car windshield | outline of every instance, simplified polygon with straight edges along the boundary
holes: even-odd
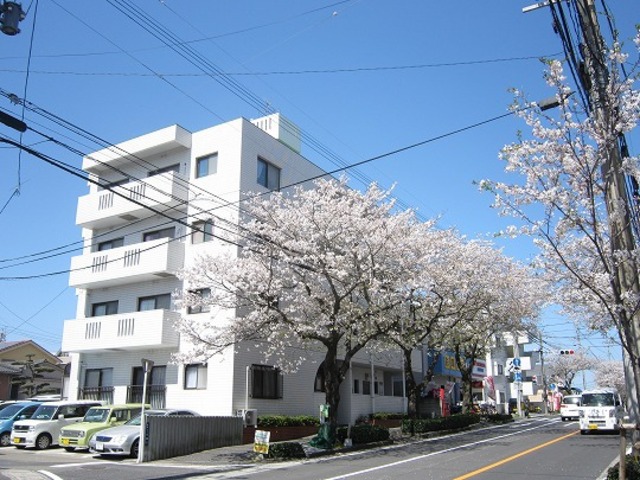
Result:
[[[127,425],[133,425],[140,426],[141,424],[141,415],[139,415],[134,417],[125,423]]]
[[[583,394],[582,399],[582,406],[615,406],[614,395],[611,393],[595,393],[591,394]]]
[[[24,405],[14,404],[15,405],[8,406],[8,407],[1,410],[0,411],[0,420],[4,420],[12,418],[24,408]]]
[[[46,405],[44,404],[40,406],[34,413],[31,418],[38,420],[48,420],[53,419],[58,409],[57,406]]]
[[[102,423],[106,422],[109,417],[110,409],[103,409],[91,408],[86,414],[83,420],[85,422],[98,423]]]
[[[579,405],[580,403],[580,398],[576,397],[568,397],[563,399],[562,403],[569,404]]]

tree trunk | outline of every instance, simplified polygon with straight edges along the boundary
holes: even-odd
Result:
[[[417,418],[417,405],[420,394],[420,388],[421,384],[418,384],[415,380],[412,369],[412,360],[411,358],[413,350],[403,349],[404,371],[404,377],[403,381],[405,382],[408,405],[408,409],[407,413],[410,418]]]

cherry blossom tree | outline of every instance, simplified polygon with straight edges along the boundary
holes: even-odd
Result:
[[[176,358],[181,361],[205,360],[231,346],[247,341],[259,347],[265,355],[286,371],[295,370],[305,359],[304,355],[293,355],[290,347],[296,347],[295,352],[321,348],[324,353],[323,363],[326,401],[329,405],[329,420],[332,430],[336,427],[340,385],[348,371],[351,359],[372,341],[385,335],[394,328],[397,320],[394,310],[411,299],[412,292],[423,290],[426,280],[421,268],[432,223],[418,222],[411,211],[397,211],[388,191],[384,191],[373,185],[365,192],[348,189],[345,181],[320,180],[310,189],[297,188],[290,194],[275,192],[266,197],[256,198],[242,205],[247,219],[241,224],[242,246],[237,255],[215,256],[206,254],[182,275],[189,288],[211,288],[211,294],[204,302],[212,309],[209,318],[194,320],[194,316],[184,317],[176,325],[193,346]],[[186,293],[182,297],[182,306],[204,301]]]
[[[626,399],[627,392],[626,389],[626,384],[624,378],[624,366],[622,361],[612,361],[604,361],[600,362],[595,365],[595,379],[597,386],[603,388],[616,388],[625,402]]]
[[[620,201],[613,203],[607,193],[611,180],[609,167],[612,151],[617,151],[620,136],[636,128],[640,115],[640,93],[634,88],[638,63],[630,65],[628,56],[623,54],[620,45],[615,44],[608,55],[610,76],[600,106],[609,114],[589,116],[576,96],[572,96],[559,61],[549,61],[546,76],[547,84],[554,88],[559,110],[543,112],[521,92],[515,91],[514,112],[524,120],[531,130],[531,135],[505,147],[500,154],[506,165],[506,171],[517,176],[512,182],[481,181],[480,187],[495,194],[495,207],[500,214],[518,219],[518,223],[503,233],[511,235],[525,234],[532,237],[539,250],[536,266],[546,273],[548,280],[554,284],[555,301],[563,307],[563,312],[589,329],[604,332],[615,329],[632,366],[636,397],[640,398],[640,287],[638,280],[638,248],[620,248],[617,226],[629,227],[628,220],[637,213],[637,206]],[[637,183],[640,179],[639,159],[623,151],[623,168],[626,175]],[[632,73],[626,78],[620,78],[618,66],[626,61],[627,71]],[[640,35],[634,41],[640,47]]]

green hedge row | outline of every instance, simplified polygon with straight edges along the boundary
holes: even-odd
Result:
[[[386,428],[374,425],[366,424],[358,424],[351,427],[350,435],[353,445],[384,441],[389,439],[389,430]],[[344,444],[345,439],[348,438],[348,427],[338,427],[336,434],[337,439],[340,444]]]
[[[402,428],[403,432],[413,435],[428,432],[449,430],[467,427],[480,422],[480,416],[476,414],[458,414],[450,416],[434,418],[432,419],[405,419],[402,424]]]
[[[635,459],[633,455],[626,455],[626,463],[625,478],[628,480],[640,480],[640,462]],[[607,480],[619,480],[619,463],[609,469],[607,473]]]
[[[303,415],[295,416],[273,415],[258,416],[258,427],[269,428],[299,426],[319,426],[319,420],[316,416]]]

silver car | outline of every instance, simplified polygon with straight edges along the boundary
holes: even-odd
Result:
[[[138,415],[122,425],[106,429],[98,432],[89,440],[89,448],[92,453],[97,453],[103,456],[112,455],[137,457],[139,449],[139,440],[140,434],[141,416]],[[151,409],[145,411],[145,415],[176,416],[198,416],[198,414],[190,410],[176,409]]]

